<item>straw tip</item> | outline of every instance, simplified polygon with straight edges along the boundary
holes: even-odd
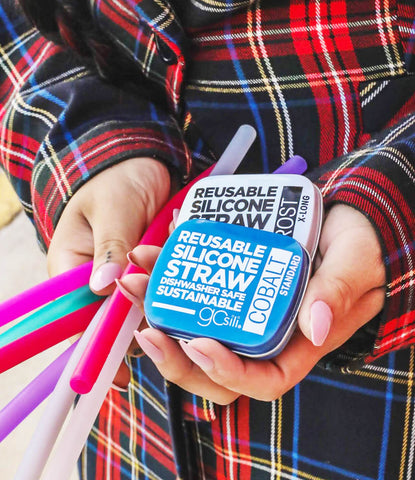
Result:
[[[248,124],[242,124],[238,129],[237,133],[240,135],[243,135],[248,137],[249,139],[249,141],[253,141],[256,138],[257,134],[256,129],[252,126]]]
[[[79,394],[86,394],[90,392],[92,388],[92,385],[83,378],[75,376],[71,378],[70,382],[70,386],[73,391]]]

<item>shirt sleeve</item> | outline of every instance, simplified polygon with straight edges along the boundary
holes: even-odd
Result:
[[[45,39],[16,11],[6,3],[0,6],[0,86],[1,162],[18,194],[26,212],[34,222],[41,245],[47,249],[60,216],[65,206],[73,195],[87,180],[110,166],[129,158],[141,156],[150,156],[165,162],[173,172],[183,179],[187,177],[190,167],[190,157],[175,119],[166,109],[151,100],[152,95],[145,86],[130,88],[119,88],[108,83],[92,72],[72,53],[53,44]]]
[[[343,203],[353,207],[364,213],[374,227],[381,243],[387,278],[385,289],[385,301],[383,312],[361,329],[339,349],[326,357],[322,362],[324,367],[352,370],[373,361],[380,356],[395,350],[408,347],[415,342],[415,283],[414,279],[415,245],[415,112],[405,117],[393,126],[379,133],[360,149],[331,162],[312,175],[313,179],[322,191],[326,209],[337,203]]]

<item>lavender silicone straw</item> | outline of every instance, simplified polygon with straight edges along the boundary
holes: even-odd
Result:
[[[274,171],[273,173],[280,174],[303,174],[307,169],[307,164],[304,158],[298,155],[295,155],[292,157]]]
[[[49,396],[55,387],[58,380],[77,343],[74,343],[46,368],[0,411],[0,442],[4,440],[33,410]]]

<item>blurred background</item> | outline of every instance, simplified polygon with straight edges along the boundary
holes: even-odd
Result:
[[[21,209],[20,204],[3,171],[0,168],[0,302],[1,302],[34,285],[39,283],[47,278],[46,258],[38,247],[33,226]],[[69,343],[65,342],[44,352],[1,374],[0,375],[0,409],[16,396],[19,392],[63,351],[68,347]],[[42,412],[47,404],[47,399],[0,444],[0,480],[12,480],[38,422]],[[71,480],[77,480],[78,476],[74,470]],[[0,331],[4,331],[4,326]]]

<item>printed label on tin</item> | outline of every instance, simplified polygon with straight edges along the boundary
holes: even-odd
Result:
[[[293,253],[288,251],[276,248],[272,248],[270,253],[265,263],[261,276],[258,281],[257,287],[254,294],[244,323],[242,329],[259,335],[263,335],[268,322],[269,317],[272,311],[277,296],[291,260]],[[284,290],[284,295],[287,295],[287,290]]]
[[[208,336],[236,348],[254,345],[254,349],[274,335],[280,325],[292,323],[298,296],[308,274],[309,263],[308,256],[299,243],[288,237],[238,226],[202,220],[190,220],[177,227],[166,243],[157,261],[150,280],[145,301],[145,310],[150,324],[180,338],[191,338],[195,336]]]
[[[171,259],[167,263],[162,273],[156,295],[167,296],[176,299],[215,307],[224,308],[231,311],[240,312],[246,297],[246,291],[258,274],[261,263],[267,249],[266,245],[254,245],[250,242],[234,239],[224,238],[218,235],[205,234],[195,231],[181,230],[170,254]],[[168,306],[157,302],[152,305],[193,315],[197,313],[195,309],[183,308],[176,304]],[[205,319],[201,318],[200,326],[206,326]]]
[[[197,182],[188,193],[182,206],[177,223],[178,225],[184,221],[197,218],[243,226],[281,234],[295,238],[313,255],[320,229],[321,223],[322,202],[320,193],[307,178],[297,175],[280,175],[266,174],[264,175],[241,175],[208,177]]]

